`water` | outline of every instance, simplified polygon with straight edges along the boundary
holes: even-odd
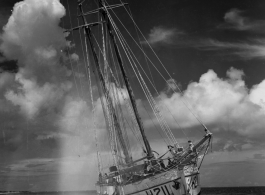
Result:
[[[265,195],[265,187],[213,187],[209,188],[202,188],[202,192],[201,195]]]
[[[201,195],[265,195],[265,187],[213,187],[209,188],[202,188],[202,192]],[[96,195],[96,192],[94,191],[72,191],[56,192],[58,191],[52,192],[28,192],[24,191],[20,192],[8,192],[0,191],[0,195]]]
[[[62,191],[46,192],[31,192],[25,191],[15,192],[11,191],[13,192],[8,192],[0,191],[0,195],[96,195],[96,191]]]

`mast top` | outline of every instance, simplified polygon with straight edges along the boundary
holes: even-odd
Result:
[[[77,0],[78,5],[79,4],[82,4],[85,0]]]

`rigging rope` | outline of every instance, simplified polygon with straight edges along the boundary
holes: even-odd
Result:
[[[155,90],[158,95],[159,98],[159,93],[156,88],[151,81],[145,71],[142,67],[139,62],[130,48],[130,47],[127,42],[126,42],[124,38],[123,39],[123,40],[127,46],[130,50],[132,54],[138,63],[140,67],[143,71],[149,81]],[[184,132],[182,128],[181,128],[179,124],[175,118],[172,113],[166,105],[165,106],[170,113],[172,117],[173,119],[174,117],[174,119],[181,130],[188,141],[187,135]],[[112,21],[112,25],[115,26],[115,27],[119,33],[120,36],[123,37],[122,35],[116,26],[116,25],[110,15],[109,16],[109,17]],[[118,33],[116,31],[116,33],[118,37]],[[145,52],[144,54],[146,55]],[[144,52],[143,50],[142,52]]]
[[[153,86],[154,85],[155,87],[155,82],[152,74],[151,71],[149,64],[145,55],[144,54],[145,61],[147,65],[151,78]],[[140,39],[140,37],[135,24],[134,25],[134,26],[137,36],[139,42],[142,50],[144,50],[143,47],[142,43]],[[133,16],[130,8],[128,5],[129,9],[129,10],[131,18],[133,18]],[[121,0],[120,1],[122,4]]]
[[[115,146],[115,141],[113,141],[113,133],[112,126],[113,126],[110,118],[108,112],[109,114],[108,106],[105,106],[104,107],[105,103],[108,105],[108,101],[107,99],[103,99],[102,95],[101,97],[100,95],[100,99],[102,106],[103,111],[106,121],[105,119],[106,125],[106,126],[110,126],[109,127],[110,132],[109,130],[108,133],[110,138],[109,141],[110,147],[112,152],[116,151]],[[115,165],[119,164],[117,162],[116,156],[112,154],[113,160]],[[88,52],[87,43],[85,44],[86,48],[87,59],[88,61]],[[87,38],[85,36],[85,42]],[[98,84],[99,86],[99,82],[95,82]],[[97,76],[94,78],[98,79]],[[102,88],[98,87],[99,90]],[[91,77],[90,75],[90,79],[91,81]],[[85,34],[85,31],[84,32]],[[92,86],[91,87],[92,89]],[[100,94],[100,91],[99,92]]]
[[[132,108],[131,106],[124,96],[123,91],[122,93],[122,89],[120,92],[121,92],[122,96],[125,101],[128,108],[129,112],[131,115],[135,125],[136,123],[137,125],[135,114],[134,116]],[[136,137],[136,138],[142,146],[142,148],[144,144],[143,143],[143,142],[140,137],[141,137],[140,132],[137,133],[136,131],[136,134],[134,128],[132,128],[132,132],[134,132],[134,134]],[[121,86],[118,80],[117,80],[110,67],[109,68],[110,72],[113,78],[114,78],[115,83],[119,89],[120,88],[122,87]],[[100,52],[102,53],[102,51],[100,47],[99,46],[99,44],[96,39],[94,35],[93,36],[93,37],[96,43],[99,48]],[[108,63],[107,61],[107,64],[109,67]]]
[[[166,145],[170,145],[169,141],[168,143],[166,139],[164,139],[164,138],[157,127],[150,115],[146,108],[144,104],[143,105],[143,106],[146,112],[149,116],[149,117],[151,120],[156,130],[159,134],[160,136],[166,144]]]
[[[129,35],[133,40],[141,51],[142,51],[144,55],[149,61],[160,75],[166,82],[171,89],[176,93],[178,92],[170,85],[170,84],[161,73],[155,66],[148,56],[145,53],[141,48],[137,42],[132,36],[131,34],[123,24],[116,14],[115,13],[112,8],[110,8],[113,13],[122,25]],[[184,96],[184,94],[175,81],[171,76],[167,70],[164,65],[155,52],[137,25],[132,17],[129,13],[127,9],[123,6],[126,11],[137,28],[141,34],[144,38],[144,39],[147,43],[150,48],[160,63],[166,72],[169,76],[174,82],[174,83],[178,89],[182,96]],[[198,117],[190,108],[185,101],[181,99],[182,102],[185,106],[191,113],[200,124],[206,129],[208,128],[205,125]],[[106,8],[106,10],[110,16],[109,12],[108,12]]]
[[[121,82],[119,76],[118,71],[115,65],[114,67],[116,72],[117,78],[117,80],[112,71],[111,73],[116,82],[117,87],[120,88],[120,92],[125,103],[127,107],[128,111],[132,118],[132,122],[134,123],[134,126],[138,128],[138,132],[133,126],[131,129],[134,135],[140,144],[141,144],[142,148],[144,148],[144,144],[142,139],[141,141],[141,137],[139,128],[137,124],[136,117],[134,113],[131,105],[127,98],[125,98],[124,94],[121,88]],[[110,49],[111,59],[113,60],[113,64],[115,64],[114,59],[113,51],[110,43]],[[127,95],[129,95],[128,92],[127,90]],[[111,67],[110,70],[111,72]]]
[[[162,117],[156,105],[155,101],[152,96],[143,79],[133,59],[133,57],[131,57],[131,55],[129,51],[131,51],[132,54],[138,63],[139,63],[137,59],[131,50],[126,42],[117,28],[112,18],[109,15],[110,20],[120,42],[127,56],[138,80],[141,85],[143,84],[143,86],[142,88],[153,110],[155,115],[159,114],[157,118],[159,122],[160,121],[161,128],[162,128],[170,140],[170,136],[173,140],[171,141],[174,145],[174,141],[176,144],[176,140],[173,135],[171,131],[164,121],[161,117]],[[136,70],[134,68],[135,66]],[[139,78],[138,76],[139,74]]]
[[[99,173],[103,172],[102,171],[102,169],[101,156],[99,150],[97,134],[95,118],[95,107],[93,97],[93,91],[91,77],[89,62],[89,60],[87,46],[86,38],[85,37],[86,54],[87,64],[87,68],[86,70],[88,71],[89,83],[90,95],[92,107],[93,120],[92,118],[94,130],[95,135],[95,139],[97,152],[98,168]]]

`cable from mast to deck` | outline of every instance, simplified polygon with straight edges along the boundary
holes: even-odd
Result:
[[[91,39],[91,29],[87,27],[85,27],[86,34],[90,45],[93,57],[95,62],[96,76],[98,76],[100,81],[101,86],[106,99],[107,100],[111,100],[109,92],[109,90],[108,90],[101,71],[99,62],[93,43]],[[128,152],[127,146],[125,142],[122,137],[122,135],[121,128],[116,115],[113,111],[114,110],[114,106],[111,101],[107,103],[107,109],[110,109],[109,114],[111,114],[113,122],[112,120],[113,125],[117,128],[114,128],[117,130],[118,138],[123,149],[123,152],[125,157],[125,161],[126,163],[130,163],[132,161],[131,157]],[[86,19],[82,8],[82,3],[85,1],[78,1],[79,5],[79,9],[81,13],[82,18],[84,23],[84,25],[87,25],[88,24]]]
[[[85,24],[78,27],[71,29],[69,30],[76,30],[84,27],[89,31],[88,27],[98,25],[99,23],[101,24],[104,22],[110,34],[110,36],[113,40],[114,45],[114,49],[116,49],[115,44],[115,39],[112,33],[113,28],[112,30],[110,27],[111,25],[109,21],[112,18],[109,18],[108,12],[108,8],[111,9],[122,6],[126,5],[125,4],[107,5],[107,7],[104,3],[106,2],[103,0],[99,1],[102,6],[102,7],[99,8],[95,10],[85,13],[83,13],[83,11],[81,7],[84,0],[83,1],[79,0],[79,4],[81,13],[79,16],[82,16]],[[91,13],[98,12],[101,11],[102,13],[103,19],[104,17],[105,21],[87,24],[85,19],[84,17],[87,13]],[[146,149],[149,151],[147,157],[148,158],[152,157],[151,148],[148,141],[147,140],[144,133],[142,132],[141,131],[144,143],[145,142]],[[121,59],[119,59],[120,55],[118,48],[116,52],[118,60],[118,61],[122,71],[123,69],[123,65]],[[144,130],[140,127],[142,126],[140,118],[138,122],[138,123],[140,130]],[[128,79],[126,73],[124,74],[125,84],[127,80]],[[130,86],[127,86],[128,92],[130,92]],[[208,130],[204,124],[202,124],[204,128],[208,131]],[[137,112],[134,114],[138,114],[137,111],[138,110],[134,110]],[[89,35],[90,33],[90,32],[86,34]],[[135,107],[137,106],[135,105],[134,105]],[[92,49],[93,51],[93,46]],[[133,93],[132,96],[133,98]]]

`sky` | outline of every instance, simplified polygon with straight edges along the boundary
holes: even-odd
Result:
[[[167,83],[145,62],[145,58],[136,51],[136,46],[132,46],[144,69],[151,75],[158,92],[151,91],[167,122],[180,144],[186,145],[187,139],[198,140],[203,136],[203,129],[193,115],[197,115],[213,134],[213,141],[210,153],[206,156],[201,171],[202,186],[208,187],[233,186],[265,186],[265,154],[264,149],[265,129],[265,36],[265,17],[264,12],[265,4],[263,0],[250,1],[246,0],[223,1],[177,0],[160,1],[156,0],[127,0],[134,19],[146,39],[137,35],[135,28],[129,21],[124,10],[119,7],[116,12],[135,39],[139,41],[146,52],[168,81]],[[98,95],[94,97],[95,112],[93,116],[89,90],[85,74],[84,61],[78,33],[69,36],[63,31],[79,24],[76,19],[77,7],[75,1],[60,0],[0,0],[0,7],[0,156],[0,191],[9,190],[49,191],[60,190],[93,190],[97,174],[95,136],[94,130],[97,130],[99,140],[106,138],[104,117]],[[137,83],[137,78],[129,74],[141,116],[152,147],[160,153],[164,151],[161,147],[163,140],[154,129],[154,116],[146,113],[147,102]],[[146,42],[150,44],[171,75],[171,79],[152,54]],[[91,10],[95,2],[87,0],[84,4],[85,10]],[[174,88],[173,79],[184,93],[173,92],[170,86]],[[93,91],[97,94],[96,83],[92,84]],[[112,0],[109,4],[120,2]],[[192,114],[183,102],[192,110]],[[131,42],[129,35],[125,35]],[[93,15],[89,20],[93,21]],[[129,72],[133,70],[127,67]]]

